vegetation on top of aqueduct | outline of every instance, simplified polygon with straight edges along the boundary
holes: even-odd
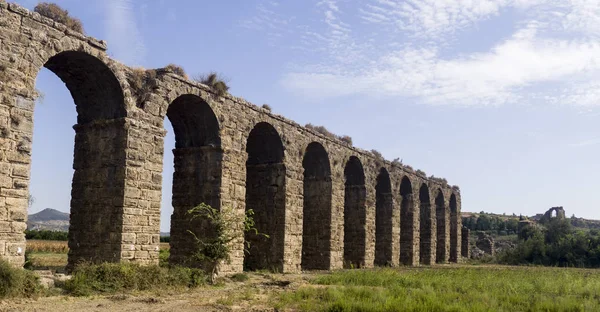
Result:
[[[84,33],[82,22],[77,18],[73,17],[69,15],[68,11],[62,8],[55,3],[41,2],[35,6],[34,11],[45,17],[49,18],[59,23],[63,24],[72,30],[80,33]]]

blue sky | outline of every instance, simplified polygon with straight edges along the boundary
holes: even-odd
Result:
[[[485,211],[531,215],[559,205],[564,206],[568,215],[600,219],[600,199],[596,195],[600,182],[596,176],[600,169],[600,0],[335,0],[154,1],[114,0],[92,1],[65,0],[56,2],[83,21],[87,34],[107,40],[110,56],[127,64],[153,69],[171,63],[181,64],[190,75],[216,70],[228,77],[232,94],[243,97],[258,105],[268,103],[274,111],[298,122],[324,125],[334,133],[350,135],[358,148],[379,150],[387,159],[401,158],[403,162],[461,186],[463,211]],[[37,198],[31,213],[49,207],[64,211],[69,209],[74,132],[72,126],[76,121],[75,107],[67,89],[51,72],[43,70],[38,77],[37,86],[46,96],[35,112],[31,193]],[[170,204],[174,140],[171,125],[165,122],[168,134],[166,139],[161,230],[168,231],[172,209]],[[16,1],[32,10],[36,1]]]

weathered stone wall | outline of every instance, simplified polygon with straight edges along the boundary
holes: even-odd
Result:
[[[172,204],[175,210],[171,219],[171,262],[184,263],[191,250],[189,229],[201,236],[211,234],[203,220],[190,221],[185,212],[203,201],[219,209],[229,207],[241,215],[249,208],[254,210],[258,228],[274,238],[269,241],[254,241],[255,253],[248,257],[244,254],[244,238],[234,243],[231,262],[223,267],[224,272],[240,272],[246,264],[289,272],[305,269],[334,269],[343,267],[344,258],[359,266],[388,265],[459,261],[461,247],[460,192],[437,179],[430,179],[402,165],[389,163],[373,154],[320,134],[233,96],[218,97],[207,87],[161,70],[143,73],[108,59],[104,42],[69,31],[63,26],[17,6],[0,3],[0,256],[17,265],[23,264],[24,232],[26,219],[36,75],[44,65],[61,78],[73,96],[78,114],[76,134],[71,212],[70,263],[80,260],[154,263],[158,261],[161,190],[165,132],[163,119],[170,118],[176,138]],[[359,161],[364,182],[349,184],[345,168],[352,157]],[[252,131],[260,122],[272,128],[268,140],[249,141]],[[280,159],[254,162],[248,160],[254,155],[271,155],[274,145],[281,144]],[[442,198],[433,206],[431,190],[441,190]],[[424,184],[429,201],[419,201]],[[427,232],[426,238],[421,239],[420,232]]]
[[[466,227],[462,227],[462,233],[461,231],[462,238],[461,255],[464,259],[468,259],[469,258],[471,253],[470,248],[470,230]]]

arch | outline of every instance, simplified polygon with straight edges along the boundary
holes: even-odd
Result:
[[[375,265],[384,266],[393,264],[393,199],[390,176],[388,172],[385,168],[381,168],[377,177],[376,192],[376,224],[375,235],[376,239],[375,244]]]
[[[217,147],[221,145],[219,133],[219,124],[215,114],[209,105],[201,98],[195,95],[189,94],[178,96],[167,109],[167,117],[172,124],[175,137],[175,149],[209,146]]]
[[[351,156],[347,162],[344,170],[345,180],[344,213],[344,264],[349,267],[363,267],[365,263],[366,243],[366,191],[364,170],[361,161],[355,156]]]
[[[115,74],[103,61],[83,51],[66,51],[57,53],[38,63],[38,59],[31,60],[34,64],[44,62],[43,66],[60,78],[69,91],[74,102],[77,114],[77,124],[73,127],[75,131],[73,165],[73,174],[70,205],[69,248],[67,270],[71,270],[75,264],[82,261],[101,262],[115,262],[121,260],[121,235],[123,224],[123,204],[125,187],[125,175],[127,136],[127,131],[121,119],[126,116],[125,102],[123,90]],[[17,129],[22,140],[32,143],[33,102],[17,100],[17,104],[11,111],[11,128]],[[36,77],[40,70],[34,65],[32,72]],[[26,162],[30,163],[30,150],[27,154]]]
[[[435,200],[437,227],[436,262],[439,263],[443,263],[447,261],[447,257],[448,253],[446,240],[447,236],[446,232],[447,228],[447,221],[448,219],[444,195],[441,189],[437,189],[437,194]]]
[[[432,217],[431,205],[429,189],[426,183],[423,183],[420,188],[419,193],[419,202],[420,216],[419,225],[420,229],[419,233],[420,249],[419,247],[420,263],[423,264],[428,265],[432,264],[434,253],[432,249],[433,245],[433,225],[434,223]]]
[[[459,231],[458,222],[458,212],[456,195],[453,193],[450,197],[449,205],[450,211],[450,262],[458,262],[458,229]]]
[[[331,236],[332,204],[332,189],[331,170],[328,153],[320,143],[312,142],[307,147],[304,155],[303,162],[304,175],[303,180],[303,227],[302,258],[301,267],[306,270],[315,269],[329,269],[331,260]]]
[[[414,206],[412,184],[410,180],[406,175],[401,181],[400,190],[401,201],[400,214],[400,264],[413,265],[414,263],[414,247],[415,241],[414,232]]]
[[[286,170],[284,163],[284,147],[279,134],[273,126],[266,122],[262,122],[255,125],[248,136],[246,150],[248,156],[246,166],[246,212],[251,208],[254,212],[254,219],[256,227],[259,233],[268,235],[268,237],[251,232],[246,233],[245,240],[251,248],[244,258],[244,269],[249,270],[272,269],[279,272],[283,272],[284,250],[285,216],[286,194],[285,188]]]
[[[65,51],[50,57],[44,65],[48,69],[54,73],[63,81],[70,92],[76,105],[78,114],[77,121],[78,124],[85,124],[99,120],[107,120],[120,118],[126,116],[126,112],[124,100],[123,91],[119,82],[111,69],[103,62],[97,58],[85,52],[77,51]]]
[[[170,263],[197,266],[199,263],[189,263],[188,261],[195,248],[190,229],[198,238],[213,236],[213,231],[208,222],[199,218],[193,219],[187,214],[188,210],[202,203],[207,204],[216,209],[220,209],[220,200],[223,152],[221,146],[219,127],[216,115],[206,101],[195,95],[185,94],[178,97],[169,105],[166,115],[171,123],[175,137],[173,182],[172,189],[172,199],[173,213],[171,217],[170,242]]]

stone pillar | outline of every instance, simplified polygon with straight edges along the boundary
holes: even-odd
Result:
[[[87,124],[74,126],[75,132],[74,172],[71,196],[71,208],[69,234],[69,246],[68,269],[72,269],[76,264],[82,261],[91,261],[95,263],[106,262],[118,262],[123,258],[129,258],[126,254],[122,254],[122,233],[127,213],[124,198],[131,194],[126,188],[126,150],[128,139],[127,120],[123,118],[111,120],[94,122]]]
[[[369,268],[374,267],[375,257],[375,221],[375,209],[375,185],[374,181],[370,182],[367,179],[366,192],[365,206],[366,212],[366,219],[365,248],[365,252],[364,267]]]
[[[470,231],[467,227],[462,227],[461,240],[461,256],[465,259],[469,259],[470,257]]]
[[[24,266],[25,238],[24,231],[26,227],[28,203],[30,170],[31,166],[31,147],[33,127],[33,113],[34,103],[32,94],[19,94],[13,89],[7,88],[7,80],[0,84],[0,150],[2,157],[0,161],[0,258],[16,266]]]
[[[172,204],[174,209],[171,219],[170,240],[170,263],[195,266],[200,265],[191,261],[191,256],[195,249],[195,241],[192,234],[188,230],[193,232],[198,237],[208,237],[212,235],[210,224],[205,220],[198,218],[192,220],[187,211],[203,203],[220,210],[221,169],[222,153],[219,147],[204,146],[206,147],[178,148],[173,150],[174,157],[173,190]]]
[[[419,264],[419,254],[420,250],[419,245],[419,236],[420,224],[419,219],[420,215],[419,206],[414,200],[414,194],[410,194],[403,196],[401,206],[402,204],[401,213],[401,231],[400,254],[400,260],[403,265],[415,266]]]
[[[303,203],[302,196],[303,192],[302,173],[297,166],[286,165],[286,196],[285,221],[284,256],[283,273],[291,273],[301,271],[302,250],[302,237],[303,217],[302,213],[303,209]]]

